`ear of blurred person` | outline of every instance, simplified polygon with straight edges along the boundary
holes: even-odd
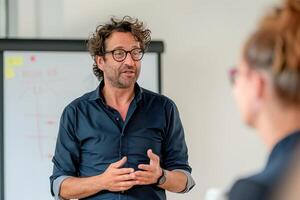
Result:
[[[239,66],[235,69],[233,91],[235,99],[243,121],[248,125],[256,130],[263,141],[270,151],[269,157],[264,169],[254,175],[237,180],[231,188],[228,194],[228,200],[248,200],[286,199],[289,197],[296,196],[300,199],[299,191],[300,183],[299,160],[296,162],[294,158],[300,155],[298,149],[300,141],[300,125],[299,121],[300,117],[300,0],[284,0],[282,5],[274,9],[262,18],[256,30],[245,43]]]

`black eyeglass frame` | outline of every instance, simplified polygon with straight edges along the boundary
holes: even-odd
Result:
[[[127,51],[123,49],[116,49],[109,51],[104,52],[104,54],[106,54],[111,53],[114,60],[118,62],[120,62],[124,61],[127,57],[128,53],[130,53],[130,55],[132,59],[132,60],[136,61],[140,61],[143,57],[145,52],[144,51],[142,48],[135,48],[129,51]],[[121,51],[122,53],[126,53],[125,54],[124,58],[120,59],[117,59],[115,53],[117,51]],[[136,59],[135,58],[133,55],[133,52],[138,50],[139,50],[140,50],[141,55],[140,58]]]

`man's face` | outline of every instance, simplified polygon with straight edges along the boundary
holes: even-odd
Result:
[[[98,57],[97,62],[99,68],[103,71],[105,84],[109,84],[114,87],[119,88],[126,88],[133,87],[139,76],[140,72],[141,65],[141,61],[134,61],[129,52],[126,57],[123,61],[119,62],[114,59],[112,53],[108,53],[103,56]],[[105,47],[106,47],[105,51],[108,52],[118,49],[122,49],[126,51],[130,51],[133,49],[140,48],[140,44],[130,32],[114,32],[105,40]]]

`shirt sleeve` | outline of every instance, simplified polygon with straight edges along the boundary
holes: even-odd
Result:
[[[192,170],[188,162],[188,151],[185,139],[183,127],[181,122],[178,110],[174,102],[170,101],[170,103],[167,107],[167,126],[165,132],[165,136],[163,144],[162,153],[162,164],[161,162],[162,167],[168,170],[182,170],[188,177],[188,184],[186,188],[185,192],[189,191],[195,184],[195,183],[191,176],[191,172]]]
[[[178,193],[186,193],[190,191],[195,185],[195,182],[192,176],[191,177],[191,173],[187,171],[178,169],[176,169],[172,171],[179,171],[183,173],[187,176],[187,182],[186,186],[184,190]]]
[[[51,193],[54,197],[54,180],[61,176],[78,176],[78,169],[80,158],[80,148],[78,140],[76,137],[75,132],[76,123],[75,118],[76,120],[76,115],[75,108],[68,106],[64,111],[60,120],[59,130],[56,145],[55,152],[54,156],[52,160],[53,164],[53,173],[50,179],[50,185]]]
[[[59,193],[60,195],[60,189],[62,182],[66,179],[70,177],[71,176],[59,176],[61,177],[57,177],[53,182],[53,191],[55,199],[56,200],[62,200],[64,199],[60,198]]]

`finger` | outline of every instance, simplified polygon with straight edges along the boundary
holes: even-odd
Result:
[[[120,182],[116,185],[117,189],[118,187],[120,191],[124,191],[134,186],[135,185],[137,185],[137,181],[122,181],[124,182]]]
[[[114,174],[117,175],[129,174],[134,172],[134,169],[132,168],[119,168],[114,170]]]
[[[145,181],[139,181],[138,180],[137,185],[149,185],[149,183]]]
[[[113,192],[120,191],[125,191],[129,189],[135,185],[137,185],[137,181],[136,180],[132,180],[130,181],[114,181],[114,182],[111,186],[109,190],[110,191],[115,191]]]
[[[111,167],[115,168],[119,168],[123,166],[126,162],[127,161],[127,157],[125,155],[122,159],[116,162],[111,164]]]
[[[128,190],[134,186],[130,186],[128,187],[119,187],[117,191],[122,192],[123,194],[123,192]]]
[[[135,179],[146,178],[150,178],[152,174],[151,172],[145,171],[137,171],[133,174],[135,174]]]
[[[148,185],[149,184],[148,181],[144,180],[137,180],[136,183],[137,181],[136,185]]]
[[[152,161],[156,163],[160,162],[159,161],[159,159],[158,155],[154,154],[152,150],[153,149],[148,149],[147,154],[150,159],[150,163]]]
[[[122,191],[123,192],[128,190],[134,186],[134,185],[138,185],[136,184],[128,186],[123,186],[119,187],[118,191]]]
[[[137,176],[133,173],[129,174],[123,175],[117,177],[116,180],[120,182],[126,181],[130,181],[135,179],[136,177]]]
[[[149,165],[144,164],[140,164],[139,166],[138,164],[138,168],[146,171],[153,171],[153,167]]]
[[[141,185],[150,184],[151,182],[152,184],[151,179],[144,177],[139,177],[137,178],[136,179],[136,184]]]

